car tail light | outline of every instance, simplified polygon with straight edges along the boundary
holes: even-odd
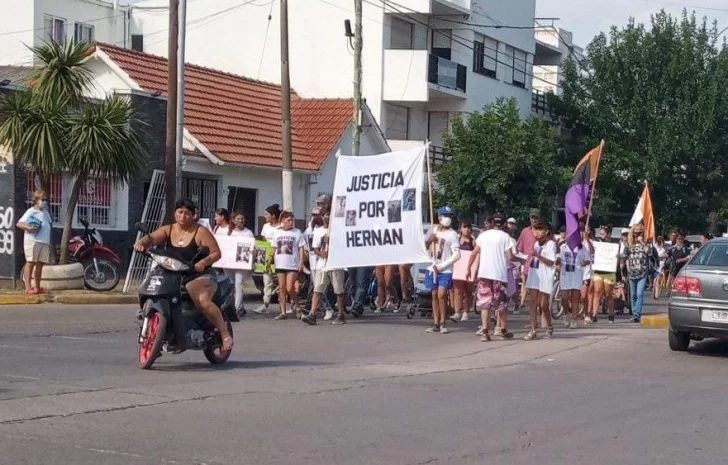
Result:
[[[679,276],[675,278],[673,283],[672,290],[673,293],[696,297],[702,295],[701,283],[699,279],[692,277]]]

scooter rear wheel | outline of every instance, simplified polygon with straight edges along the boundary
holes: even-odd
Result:
[[[166,317],[162,314],[158,312],[153,312],[148,317],[146,335],[143,335],[143,339],[139,346],[139,364],[142,369],[150,369],[160,354],[166,330]]]
[[[216,341],[205,348],[203,352],[208,361],[213,365],[225,363],[229,358],[232,352],[232,349],[225,351],[222,350],[222,341],[220,335],[216,333]],[[234,337],[231,322],[227,322],[227,328],[231,336]]]
[[[119,273],[118,266],[114,263],[108,260],[102,259],[97,259],[98,269],[99,271],[97,275],[93,259],[83,263],[84,269],[84,281],[85,287],[91,290],[99,292],[105,292],[113,290],[118,284],[120,278]]]

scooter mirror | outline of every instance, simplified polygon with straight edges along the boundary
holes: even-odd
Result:
[[[135,229],[140,232],[147,234],[149,233],[149,230],[146,224],[142,222],[137,222],[135,225]]]

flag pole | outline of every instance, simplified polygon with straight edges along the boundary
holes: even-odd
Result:
[[[432,184],[432,176],[430,156],[429,147],[430,142],[426,138],[425,143],[426,160],[427,178],[428,185],[429,207],[429,213],[431,225],[433,228],[435,224],[434,221],[433,205]]]
[[[595,178],[593,183],[591,187],[591,192],[586,220],[585,225],[588,229],[591,216],[593,200],[594,196],[596,183],[598,176],[598,171],[605,142],[603,138],[600,143],[599,157],[597,161],[596,172]]]

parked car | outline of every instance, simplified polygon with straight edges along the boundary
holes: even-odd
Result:
[[[669,347],[675,351],[686,351],[692,339],[698,341],[704,338],[715,338],[728,339],[728,238],[715,238],[699,249],[691,259],[680,271],[673,282],[672,291],[668,306],[669,329],[668,333]]]

